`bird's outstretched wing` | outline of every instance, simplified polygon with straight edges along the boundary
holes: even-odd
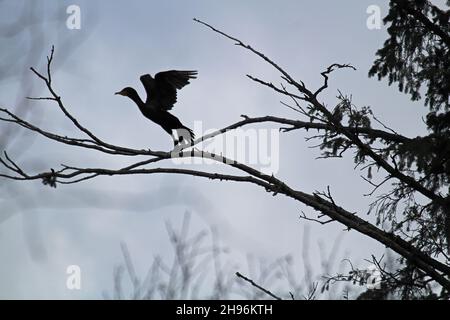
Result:
[[[190,83],[189,79],[196,79],[197,71],[185,71],[171,70],[169,71],[160,72],[156,74],[154,79],[148,74],[141,76],[140,79],[144,86],[147,94],[147,103],[151,102],[153,105],[157,106],[163,110],[168,110],[172,109],[177,100],[177,91]]]
[[[155,79],[148,74],[145,74],[141,76],[140,79],[145,89],[146,93],[146,103],[148,103],[150,99],[151,95],[155,90]]]

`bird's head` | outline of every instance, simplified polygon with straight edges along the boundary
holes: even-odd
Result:
[[[133,88],[129,87],[125,87],[125,88],[120,91],[119,91],[114,94],[119,95],[130,97],[134,95],[133,94],[136,92]]]

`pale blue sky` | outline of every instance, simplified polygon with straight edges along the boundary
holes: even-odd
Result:
[[[2,37],[1,67],[8,71],[0,82],[0,105],[15,106],[23,91],[21,79],[33,84],[32,93],[38,95],[44,93],[42,84],[25,70],[31,65],[42,67],[51,44],[55,45],[55,63],[54,84],[67,106],[80,121],[101,137],[115,143],[132,147],[168,150],[172,144],[162,130],[140,115],[138,109],[127,100],[112,94],[129,84],[143,94],[138,75],[169,69],[197,69],[200,76],[181,92],[174,112],[188,127],[201,120],[204,128],[220,128],[239,120],[241,114],[252,116],[274,115],[294,118],[298,115],[279,104],[282,97],[246,79],[248,73],[276,83],[280,76],[263,61],[193,21],[194,17],[202,19],[251,44],[279,63],[295,77],[315,88],[321,84],[320,72],[331,63],[353,63],[358,71],[339,71],[331,77],[329,90],[321,97],[331,107],[336,101],[337,88],[352,95],[357,106],[370,105],[379,117],[404,135],[414,136],[425,132],[421,117],[425,109],[385,83],[366,77],[376,52],[386,37],[386,30],[368,30],[366,8],[372,4],[380,5],[383,17],[387,12],[387,1],[362,0],[330,1],[197,1],[35,1],[33,11],[42,31],[37,42],[36,34],[23,32],[14,37]],[[156,175],[125,177],[104,177],[77,185],[50,189],[39,183],[17,183],[1,181],[0,220],[0,298],[100,298],[102,290],[112,288],[112,267],[121,261],[119,241],[126,241],[135,259],[138,271],[144,273],[154,254],[164,254],[168,245],[164,221],[179,223],[185,210],[193,211],[196,230],[212,224],[217,227],[223,241],[233,252],[231,259],[237,260],[250,253],[270,260],[292,252],[301,266],[300,248],[305,224],[311,225],[312,263],[318,263],[317,241],[323,241],[328,251],[339,234],[344,234],[341,251],[362,267],[372,253],[381,254],[385,248],[354,232],[343,232],[343,226],[335,223],[324,226],[306,223],[297,218],[303,206],[283,197],[273,197],[253,185],[213,182],[199,178]],[[330,187],[339,204],[366,217],[368,199],[361,196],[371,189],[353,169],[353,162],[350,156],[340,160],[315,160],[320,151],[308,148],[301,131],[281,135],[279,177],[294,187],[310,193]],[[73,149],[37,138],[24,145],[9,145],[7,149],[31,170],[47,170],[62,163],[78,165],[116,167],[126,162],[79,149]],[[28,105],[37,115],[34,119],[45,127],[61,133],[74,134],[74,129],[50,103],[41,102]],[[30,6],[29,1],[0,1],[0,21],[11,21]],[[79,291],[68,291],[65,286],[65,267],[72,264],[81,265],[83,276],[83,288]],[[68,30],[65,25],[65,7],[75,3],[81,7],[81,30]]]

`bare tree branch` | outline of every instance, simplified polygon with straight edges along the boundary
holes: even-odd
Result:
[[[239,272],[235,272],[236,276],[246,281],[256,288],[260,290],[273,298],[277,300],[282,300],[282,299],[274,294],[270,291],[264,288],[257,284],[252,280],[246,277],[240,273]]]
[[[16,180],[37,180],[42,179],[43,183],[54,187],[59,183],[71,184],[101,176],[166,173],[182,174],[220,180],[251,183],[257,185],[274,194],[282,194],[306,205],[326,216],[332,221],[340,222],[349,229],[353,229],[374,239],[395,251],[416,265],[448,291],[450,291],[450,266],[432,258],[399,236],[381,229],[336,204],[330,193],[308,193],[294,189],[273,175],[267,175],[247,165],[223,156],[193,148],[186,151],[180,149],[170,152],[132,149],[111,144],[99,138],[90,130],[82,125],[66,108],[61,98],[52,88],[51,69],[54,48],[47,60],[47,77],[32,68],[33,73],[44,81],[51,96],[49,100],[55,101],[63,113],[81,133],[87,135],[89,139],[64,137],[41,129],[31,124],[4,108],[0,109],[1,113],[6,114],[9,118],[0,118],[3,121],[12,122],[52,140],[60,143],[94,150],[117,157],[126,156],[147,156],[151,158],[118,169],[96,168],[83,168],[65,165],[60,169],[34,174],[27,173],[5,153],[5,160],[0,156],[0,162],[10,173],[0,175],[0,177]],[[325,79],[325,84],[313,94],[301,81],[296,81],[278,65],[257,50],[199,20],[194,20],[228,38],[262,58],[281,73],[281,77],[290,85],[296,88],[302,96],[289,93],[284,87],[280,89],[267,82],[255,78],[251,79],[268,86],[279,93],[308,102],[312,111],[320,113],[324,122],[305,122],[269,116],[256,118],[244,116],[243,120],[200,138],[186,148],[236,128],[253,123],[272,122],[287,125],[297,129],[313,129],[329,131],[337,136],[342,135],[355,147],[369,156],[379,166],[383,168],[392,176],[431,199],[440,202],[443,198],[425,187],[390,164],[359,137],[377,138],[392,142],[403,143],[410,142],[409,138],[372,128],[344,126],[339,119],[317,100],[317,94],[327,87],[328,74],[336,68],[347,68],[352,66],[334,64],[321,74]],[[177,168],[146,168],[161,161],[175,158],[206,158],[235,169],[246,175],[232,175]]]
[[[326,69],[326,70],[321,73],[324,79],[324,83],[314,94],[315,97],[317,97],[319,93],[323,91],[324,89],[328,88],[328,84],[329,74],[336,70],[337,69],[350,68],[354,70],[356,70],[356,68],[349,64],[339,64],[335,63],[331,65]]]
[[[236,44],[248,50],[262,58],[282,74],[282,78],[289,84],[295,87],[303,96],[294,95],[294,97],[309,102],[318,112],[322,113],[327,120],[327,123],[335,128],[336,132],[340,133],[347,137],[354,145],[375,161],[378,165],[386,170],[391,175],[412,188],[416,190],[431,200],[438,202],[441,205],[446,206],[447,202],[442,196],[427,188],[410,176],[406,175],[391,165],[365,143],[359,139],[359,137],[344,127],[339,119],[338,119],[321,103],[317,99],[317,94],[324,90],[320,88],[314,95],[302,82],[297,82],[283,69],[276,63],[260,52],[248,45],[242,42],[236,38],[225,33],[198,19],[193,20],[206,26],[215,32],[229,39],[236,41]],[[349,65],[332,64],[322,75],[325,79],[325,89],[327,86],[328,74],[332,71],[334,67],[340,66],[340,68],[346,67],[355,68]],[[286,94],[286,92],[276,88],[273,84],[255,78],[254,80],[278,92]]]

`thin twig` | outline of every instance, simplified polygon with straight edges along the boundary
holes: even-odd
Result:
[[[264,288],[257,284],[252,280],[246,277],[240,273],[239,272],[235,272],[236,276],[246,281],[255,287],[268,295],[277,300],[282,300],[282,299],[274,294],[270,291]]]

